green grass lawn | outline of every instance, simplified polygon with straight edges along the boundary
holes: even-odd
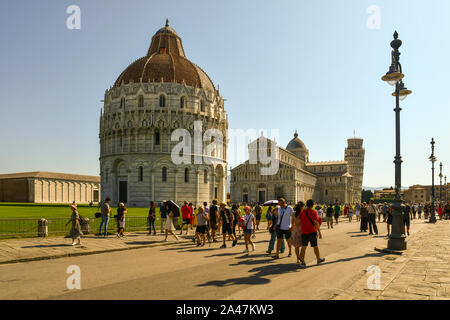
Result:
[[[51,204],[40,204],[0,203],[0,238],[11,237],[9,234],[25,233],[22,236],[37,236],[38,220],[45,217],[49,222],[48,229],[50,235],[55,235],[68,234],[70,227],[70,223],[66,228],[65,224],[69,219],[71,215],[71,211],[68,205],[60,204],[53,205]],[[138,208],[132,207],[127,209],[127,214],[126,231],[146,231],[147,222],[148,208]],[[99,211],[96,206],[92,207],[84,205],[78,205],[78,213],[85,218],[90,218],[90,232],[94,233],[98,232],[101,219],[95,217],[95,213]],[[112,212],[110,221],[108,225],[108,232],[116,232],[116,223],[113,217],[117,213],[117,208],[112,208]],[[160,230],[161,221],[159,212],[159,208],[156,208],[156,214],[157,218],[155,224],[157,231]],[[266,221],[265,214],[268,208],[263,208],[262,221]],[[181,217],[179,217],[179,225],[181,225]],[[241,209],[243,215],[243,206]],[[16,219],[14,220],[6,220],[8,219]],[[17,234],[15,237],[21,236]]]

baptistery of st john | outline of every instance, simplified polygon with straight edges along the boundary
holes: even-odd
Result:
[[[152,38],[147,54],[130,64],[119,76],[112,87],[105,92],[103,109],[100,118],[100,154],[101,198],[110,197],[113,204],[123,202],[130,206],[147,206],[149,201],[161,202],[168,199],[180,203],[185,200],[198,204],[215,199],[223,202],[226,197],[226,149],[228,122],[223,99],[207,74],[198,66],[186,58],[181,38],[169,25],[167,20],[166,25],[157,31]],[[171,140],[172,134],[177,128],[185,128],[194,139],[194,121],[201,121],[202,133],[210,129],[218,129],[223,136],[223,152],[213,152],[201,155],[204,161],[200,162],[192,160],[198,151],[192,143],[189,163],[175,164],[171,155],[173,149],[179,142]],[[203,142],[203,149],[207,147],[208,142]]]

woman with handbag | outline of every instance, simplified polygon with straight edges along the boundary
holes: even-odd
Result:
[[[126,208],[124,203],[120,203],[117,212],[117,219],[118,229],[117,238],[123,237],[124,235],[125,220],[125,216],[127,212],[127,208]]]
[[[167,217],[165,227],[165,240],[163,241],[167,241],[167,238],[169,233],[173,235],[176,239],[178,241],[179,239],[175,233],[174,232],[175,228],[173,222],[174,213],[173,212],[168,205],[167,207],[166,205],[166,213]]]
[[[246,249],[242,252],[245,253],[249,253],[248,246],[250,243],[252,247],[252,251],[255,251],[255,245],[252,240],[251,236],[254,232],[254,226],[256,226],[256,221],[255,217],[251,212],[251,208],[247,205],[244,209],[245,214],[244,216],[245,224],[243,228],[244,232],[244,236]]]
[[[72,213],[71,217],[67,223],[66,222],[66,226],[71,222],[72,222],[72,226],[70,232],[70,236],[72,239],[72,246],[77,245],[81,245],[81,235],[83,235],[82,230],[81,232],[80,218],[79,213],[78,213],[76,204],[72,204],[70,207],[72,211]],[[77,240],[77,243],[75,243],[75,240]]]

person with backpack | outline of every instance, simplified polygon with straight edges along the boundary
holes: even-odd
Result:
[[[252,240],[251,236],[254,232],[254,228],[256,224],[256,220],[254,215],[252,214],[251,209],[249,206],[245,206],[244,209],[245,215],[243,216],[244,220],[244,224],[243,229],[244,233],[245,245],[246,248],[244,249],[243,253],[249,253],[248,247],[249,243],[252,247],[252,251],[255,251],[255,245]]]
[[[338,205],[337,201],[334,207],[334,215],[336,226],[338,223],[341,209],[339,203]]]
[[[367,203],[365,202],[362,203],[360,214],[361,215],[360,230],[362,232],[366,232],[368,227],[368,216]]]
[[[206,242],[206,235],[207,231],[208,217],[205,211],[204,210],[203,206],[200,206],[196,215],[197,217],[197,224],[195,236],[197,240],[197,246],[204,246]]]
[[[332,204],[329,204],[326,210],[326,217],[328,229],[330,229],[330,225],[332,229],[333,227],[333,209]]]
[[[189,232],[190,218],[190,209],[188,205],[188,201],[184,201],[184,205],[181,207],[182,217],[182,223],[180,235],[182,235],[183,231],[183,228],[186,224],[186,236]]]
[[[267,228],[269,232],[271,237],[270,238],[268,249],[266,252],[270,255],[274,249],[274,247],[277,237],[276,228],[278,218],[277,214],[279,206],[277,206],[273,208],[269,207],[266,214],[266,217],[268,224]],[[281,251],[279,251],[283,254],[285,250],[285,242],[283,238],[282,240],[281,247]]]
[[[118,208],[117,211],[117,215],[116,220],[117,218],[118,229],[117,238],[123,237],[124,235],[125,220],[125,216],[127,212],[127,208],[126,208],[124,203],[120,203]]]
[[[408,203],[405,202],[407,201],[403,201],[404,206],[403,219],[403,234],[406,234],[409,236],[410,234],[410,214],[411,208]],[[406,230],[406,233],[405,232]]]
[[[417,209],[418,213],[418,219],[421,219],[421,215],[422,213],[423,207],[421,203],[420,202]]]
[[[325,260],[325,258],[321,258],[317,239],[321,239],[322,237],[318,220],[318,215],[316,211],[312,209],[314,205],[314,201],[310,198],[306,203],[306,210],[302,210],[299,215],[299,219],[301,231],[302,245],[300,253],[300,257],[297,259],[297,263],[300,263],[300,268],[306,268],[305,257],[306,249],[309,243],[313,247],[315,255],[317,260],[317,264],[323,263]]]
[[[254,209],[255,211],[256,226],[256,230],[259,230],[259,226],[262,214],[263,209],[259,202],[258,202]]]
[[[238,223],[241,218],[241,215],[239,207],[237,204],[233,204],[231,210],[234,217],[233,230],[233,234],[236,239],[239,239],[236,233],[236,226],[238,226],[240,230],[240,228]]]
[[[99,230],[99,234],[101,237],[102,233],[102,228],[104,228],[104,232],[103,234],[105,238],[107,235],[107,229],[110,217],[111,208],[110,205],[110,199],[109,197],[105,199],[101,206],[101,221]]]
[[[226,240],[227,234],[231,238],[233,247],[237,244],[237,240],[234,236],[232,231],[234,222],[234,216],[228,208],[226,208],[226,203],[221,203],[220,206],[220,218],[222,222],[222,229],[223,243],[221,247],[219,248],[226,248]]]
[[[300,249],[302,246],[302,233],[300,217],[301,212],[304,210],[305,204],[301,201],[295,206],[294,210],[295,214],[294,225],[292,229],[291,242],[292,245],[295,249],[295,251],[297,259],[297,263],[299,263],[300,259]]]
[[[378,235],[378,231],[376,223],[376,216],[378,212],[377,206],[375,205],[373,200],[370,200],[369,202],[369,206],[367,207],[368,215],[369,231],[369,235],[371,235],[374,233],[371,231],[374,231],[376,235]]]
[[[294,221],[293,211],[292,207],[287,205],[285,198],[280,198],[278,202],[280,207],[277,214],[278,216],[276,228],[277,236],[277,248],[276,255],[271,258],[276,259],[280,259],[279,254],[281,247],[281,243],[284,237],[288,244],[289,252],[288,257],[292,257],[292,249],[291,242],[290,237],[291,239],[291,233]]]
[[[217,200],[213,200],[211,205],[209,209],[209,225],[211,233],[211,241],[214,242],[219,242],[215,239],[215,235],[218,228],[218,224],[220,219],[218,211],[219,211],[218,207],[217,206]]]
[[[154,235],[156,235],[155,223],[156,217],[156,204],[152,201],[150,201],[150,206],[148,215],[147,219],[148,225],[148,235],[151,235],[152,228],[154,232]]]

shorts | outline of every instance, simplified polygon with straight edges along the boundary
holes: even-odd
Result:
[[[124,228],[125,226],[125,218],[124,220],[118,221],[119,228]]]
[[[203,226],[197,226],[196,229],[196,233],[203,234],[205,234],[207,231],[207,226],[205,225],[201,225]]]
[[[317,232],[313,232],[315,233],[306,234],[302,234],[302,246],[307,247],[309,242],[311,245],[311,247],[317,247]]]
[[[224,234],[226,233],[230,235],[234,233],[233,232],[230,224],[226,223],[225,222],[222,226],[222,233]]]
[[[408,219],[403,219],[403,222],[404,226],[409,227],[410,225],[410,220]]]
[[[244,234],[252,235],[253,233],[253,229],[246,229],[244,232]]]
[[[190,224],[190,221],[192,220],[188,219],[183,219],[183,224]]]
[[[352,217],[353,215],[352,211],[351,213],[350,211],[348,214],[348,217]]]
[[[360,212],[358,211],[356,211],[355,215],[358,216],[360,216]]]
[[[260,221],[261,219],[261,215],[255,215],[255,217],[256,221]]]
[[[277,239],[282,239],[284,234],[285,240],[290,239],[291,235],[291,231],[289,230],[284,230],[278,229],[277,231],[276,229],[277,235]]]
[[[213,230],[217,230],[217,225],[215,221],[210,221],[209,226],[210,229]]]

